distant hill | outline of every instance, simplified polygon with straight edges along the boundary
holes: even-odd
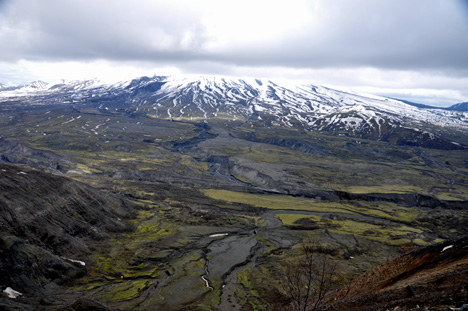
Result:
[[[423,109],[436,109],[452,111],[468,111],[468,102],[459,103],[448,107],[439,107],[422,104],[409,101],[401,99],[393,98],[392,99],[400,101],[412,106]]]
[[[468,102],[465,102],[457,104],[450,106],[452,107],[446,108],[450,110],[461,111],[468,111]]]

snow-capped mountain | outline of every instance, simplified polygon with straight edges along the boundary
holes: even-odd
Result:
[[[70,81],[62,80],[59,82],[53,83],[49,83],[42,81],[35,81],[27,84],[14,86],[3,86],[3,88],[0,87],[0,98],[17,97],[27,96],[56,95],[61,95],[70,91],[81,91],[95,88],[95,91],[100,88],[102,88],[105,84],[99,81],[95,80],[75,81]]]
[[[301,127],[308,130],[328,131],[336,134],[391,141],[399,143],[431,146],[435,144],[444,148],[458,148],[459,144],[448,141],[441,143],[439,137],[454,132],[464,134],[468,133],[468,112],[436,109],[422,109],[397,100],[377,96],[337,90],[321,86],[309,85],[299,85],[255,79],[240,79],[200,76],[170,77],[156,76],[151,78],[145,77],[115,84],[106,84],[95,80],[63,82],[52,84],[37,82],[17,88],[0,89],[0,101],[20,100],[24,104],[73,104],[76,109],[83,105],[94,105],[107,112],[122,110],[148,114],[154,117],[166,119],[200,120],[221,119],[255,122],[270,126]]]
[[[20,93],[35,92],[37,91],[46,89],[48,87],[48,83],[43,81],[35,81],[24,85],[12,86],[10,86],[0,85],[0,90],[5,94],[1,94],[4,96],[7,95],[11,92],[12,93]]]
[[[234,120],[261,122],[269,126],[273,125],[290,127],[299,126],[307,129],[332,132],[342,135],[349,135],[366,138],[388,140],[396,143],[421,145],[433,147],[456,148],[460,145],[440,140],[441,129],[451,129],[464,133],[468,133],[468,114],[464,112],[449,111],[437,109],[421,109],[400,101],[372,95],[346,92],[319,86],[307,85],[281,84],[266,80],[252,79],[232,79],[216,77],[156,77],[152,79],[141,79],[132,81],[126,88],[132,95],[133,103],[137,108],[160,118],[185,119],[207,119],[218,118]]]
[[[24,88],[35,90],[33,89],[43,89],[47,88],[48,84],[47,82],[41,81],[35,81],[25,85]]]

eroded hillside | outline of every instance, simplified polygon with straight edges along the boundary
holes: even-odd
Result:
[[[414,310],[420,308],[426,308],[426,310],[446,310],[450,308],[461,307],[468,299],[468,238],[463,238],[427,247],[408,253],[364,274],[352,282],[340,291],[329,296],[331,305],[328,310],[383,310],[399,308],[397,310]]]

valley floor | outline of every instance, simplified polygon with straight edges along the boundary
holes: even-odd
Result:
[[[79,111],[53,111],[47,114],[32,112],[17,119],[1,116],[0,158],[18,171],[1,177],[24,185],[30,172],[41,171],[99,189],[99,193],[110,196],[112,202],[127,202],[126,228],[107,232],[108,224],[91,224],[104,232],[99,238],[89,237],[89,244],[72,259],[85,262],[85,273],[64,283],[52,278],[40,285],[41,290],[14,300],[6,298],[10,305],[23,303],[44,309],[70,309],[73,302],[85,298],[120,310],[282,310],[293,303],[283,284],[284,267],[296,265],[302,255],[302,246],[313,240],[318,253],[338,263],[341,285],[393,258],[425,246],[436,245],[468,234],[468,169],[465,150],[446,151],[407,146],[395,146],[388,143],[279,128],[251,128],[249,123],[222,121],[207,123],[161,120],[142,115],[110,114],[83,109]],[[0,197],[5,202],[14,201],[15,191],[5,188]],[[82,200],[83,193],[74,193],[62,205]],[[50,249],[45,237],[34,246]],[[454,307],[459,300],[443,301],[445,307]],[[75,236],[87,236],[93,229],[84,232],[74,232]],[[54,233],[58,236],[69,229],[62,227]],[[460,279],[465,281],[466,271],[461,269]],[[9,286],[4,279],[0,279],[2,287]],[[462,280],[456,290],[465,288]]]

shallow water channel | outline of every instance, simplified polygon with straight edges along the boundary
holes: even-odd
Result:
[[[167,310],[177,310],[184,306],[200,303],[216,304],[217,309],[232,311],[241,310],[243,306],[236,295],[242,287],[237,278],[237,274],[247,269],[255,267],[257,258],[268,248],[288,248],[301,241],[292,231],[287,229],[276,216],[280,214],[294,214],[327,216],[331,213],[287,210],[267,210],[262,215],[264,226],[256,228],[243,228],[236,232],[228,231],[202,235],[195,238],[194,243],[180,252],[177,259],[171,263],[170,272],[158,279],[156,284],[147,290],[145,295],[140,296],[142,300],[136,309],[144,309],[150,306],[160,306]],[[334,216],[338,216],[348,219],[365,221],[382,224],[392,224],[391,221],[358,214],[334,213]]]
[[[206,274],[202,277],[206,280],[206,286],[213,288],[221,288],[221,295],[223,298],[229,290],[229,297],[223,300],[229,299],[230,305],[236,310],[240,307],[235,299],[234,295],[236,275],[236,267],[241,267],[249,263],[255,252],[254,248],[259,243],[255,238],[255,234],[251,234],[239,235],[238,234],[225,237],[214,242],[207,248]],[[226,309],[226,305],[222,309]]]

